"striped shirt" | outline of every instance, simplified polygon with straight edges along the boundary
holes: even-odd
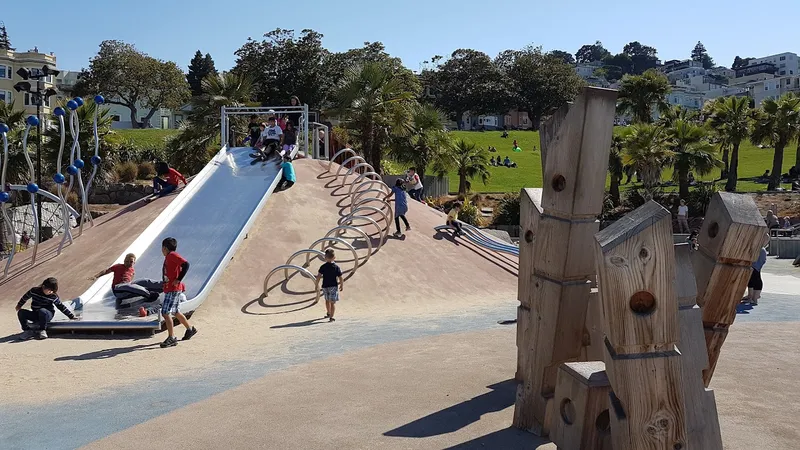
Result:
[[[48,295],[45,295],[41,287],[34,287],[24,294],[20,300],[17,306],[21,308],[30,298],[31,302],[31,308],[33,312],[43,309],[47,310],[54,314],[56,307],[69,318],[73,320],[74,316],[73,313],[61,302],[57,294],[53,293]]]

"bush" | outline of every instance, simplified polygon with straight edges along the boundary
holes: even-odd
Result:
[[[139,163],[137,169],[138,179],[144,180],[148,180],[153,178],[155,174],[155,168],[152,162],[143,162]]]
[[[706,211],[714,194],[718,191],[718,186],[714,183],[702,183],[692,190],[691,190],[686,203],[689,208],[689,215],[695,217],[701,217],[705,216]]]
[[[520,225],[520,194],[506,193],[497,206],[493,220],[494,225]]]
[[[119,182],[134,182],[137,178],[138,172],[138,168],[136,164],[132,161],[128,161],[115,166],[115,170],[118,176]]]
[[[460,221],[475,226],[482,226],[482,222],[479,208],[469,201],[465,201],[460,212],[458,217]]]

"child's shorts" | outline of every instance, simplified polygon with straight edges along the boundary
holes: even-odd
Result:
[[[180,303],[184,302],[187,300],[184,292],[168,292],[164,294],[164,300],[162,304],[161,311],[162,314],[175,314],[179,312]]]
[[[332,287],[322,287],[322,291],[325,301],[335,302],[339,301],[339,286],[334,286]]]

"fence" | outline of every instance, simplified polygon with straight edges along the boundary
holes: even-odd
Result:
[[[796,237],[770,237],[770,245],[768,250],[770,255],[776,256],[780,259],[793,259],[800,255],[800,238]]]
[[[449,194],[449,181],[448,177],[440,177],[425,175],[423,183],[424,189],[423,193],[424,197],[441,197]],[[405,175],[385,175],[383,178],[384,182],[390,186],[394,186],[397,179],[405,177]]]

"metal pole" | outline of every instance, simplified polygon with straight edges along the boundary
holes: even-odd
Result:
[[[37,167],[36,172],[37,184],[41,190],[42,187],[42,151],[41,147],[42,143],[42,122],[41,111],[43,100],[41,93],[42,91],[42,83],[41,79],[37,81],[37,95],[38,99],[37,104],[37,118],[39,122],[37,126]],[[42,196],[37,194],[37,215],[39,232],[36,237],[37,241],[41,241],[42,227]]]

